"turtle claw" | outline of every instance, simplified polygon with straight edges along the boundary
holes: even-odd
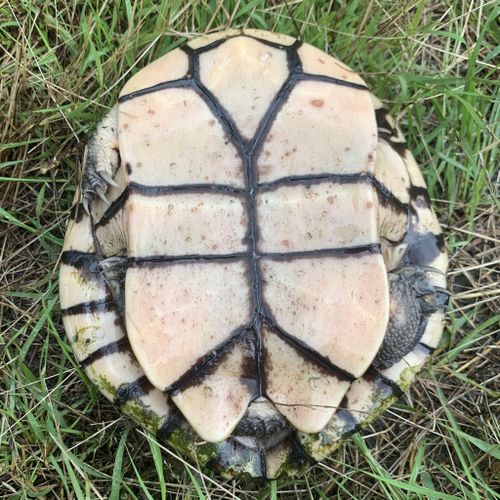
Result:
[[[105,195],[105,189],[104,189],[100,186],[96,189],[96,193],[105,203],[109,204],[109,202]]]
[[[92,203],[96,195],[106,203],[109,204],[109,201],[106,196],[109,186],[118,186],[118,185],[107,172],[101,170],[97,171],[91,167],[87,167],[86,176],[84,183],[82,200],[86,213],[90,215],[90,211]]]
[[[120,187],[113,177],[119,167],[120,163],[117,140],[117,107],[115,106],[103,119],[98,126],[96,131],[90,140],[84,155],[84,174],[82,190],[82,202],[87,215],[92,212],[92,204],[97,196],[103,200],[106,204],[110,204],[106,196],[110,187]]]
[[[101,178],[103,180],[108,184],[113,186],[115,187],[119,187],[119,184],[115,181],[114,180],[108,172],[104,171],[99,171],[98,174]]]
[[[90,200],[88,195],[86,194],[84,194],[82,198],[82,205],[85,212],[89,217],[90,215],[89,202]]]

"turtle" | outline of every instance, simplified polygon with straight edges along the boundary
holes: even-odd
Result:
[[[446,282],[447,260],[442,231],[430,202],[424,179],[394,119],[356,72],[323,51],[288,35],[250,29],[219,32],[188,41],[137,72],[124,86],[115,105],[99,123],[86,151],[83,176],[65,238],[60,268],[60,301],[64,326],[76,359],[96,387],[125,413],[188,460],[225,477],[275,477],[298,474],[327,457],[353,433],[365,427],[406,391],[439,343],[448,299]]]

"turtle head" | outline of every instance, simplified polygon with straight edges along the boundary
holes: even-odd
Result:
[[[420,271],[414,271],[412,288],[414,288],[415,296],[420,306],[421,311],[426,315],[431,314],[439,310],[445,309],[448,303],[449,297],[449,292],[443,288],[432,284],[429,279],[426,272],[418,270]]]

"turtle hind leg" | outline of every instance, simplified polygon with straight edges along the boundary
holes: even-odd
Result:
[[[116,104],[101,121],[89,142],[84,163],[84,173],[82,185],[82,204],[86,212],[89,214],[92,208],[92,203],[96,195],[106,201],[106,193],[110,185],[117,186],[113,178],[120,164],[120,158],[118,150],[118,139],[117,135],[118,131],[118,108]]]
[[[388,368],[392,366],[414,349],[421,339],[425,331],[426,319],[435,312],[445,309],[448,298],[448,292],[442,288],[433,284],[428,274],[439,272],[425,267],[412,266],[402,268],[389,274],[390,296],[390,311],[388,327],[382,346],[373,363],[374,368]]]

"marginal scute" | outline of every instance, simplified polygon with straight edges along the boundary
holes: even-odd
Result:
[[[307,466],[312,465],[311,457],[307,455],[306,451],[295,440],[295,438],[289,438],[283,440],[275,446],[266,450],[266,474],[267,478],[274,478],[282,476],[293,476],[303,471]]]
[[[78,361],[82,361],[94,352],[112,342],[115,342],[125,337],[125,333],[121,325],[118,321],[118,317],[115,311],[103,311],[84,314],[72,315],[63,317],[63,322],[67,334],[76,357]]]
[[[441,230],[439,222],[434,212],[430,206],[425,202],[420,204],[420,200],[414,199],[412,202],[413,209],[416,216],[416,225],[419,226],[422,232],[432,231],[436,234],[440,234]]]
[[[263,296],[277,324],[288,333],[294,336],[344,370],[348,371],[355,377],[361,376],[372,362],[383,340],[388,319],[388,288],[386,271],[381,254],[373,254],[348,256],[344,258],[322,257],[277,261],[262,259],[262,272],[264,284]]]
[[[414,156],[408,150],[405,156],[405,162],[411,183],[414,187],[415,186],[426,188],[426,184],[420,168],[416,162]]]
[[[175,382],[204,356],[249,322],[250,288],[245,263],[236,261],[221,262],[183,262],[156,267],[128,267],[125,290],[127,332],[134,351],[148,378],[154,386],[163,390]]]
[[[187,55],[181,49],[175,49],[146,66],[139,72],[127,81],[120,93],[120,97],[145,88],[151,87],[157,84],[182,78],[186,76],[189,67]]]
[[[379,141],[377,148],[377,155],[374,174],[378,181],[383,185],[402,203],[408,204],[409,200],[410,181],[404,161],[400,155],[384,141]]]
[[[91,272],[86,272],[71,265],[66,264],[62,264],[60,271],[60,298],[61,308],[64,309],[86,302],[103,300],[107,298],[108,291],[105,285],[103,276],[96,269]]]
[[[164,393],[157,389],[151,389],[148,393],[143,395],[138,398],[127,401],[121,406],[121,410],[132,418],[141,425],[151,432],[155,433],[158,432],[162,425],[167,421],[173,410],[173,406]]]
[[[130,257],[158,255],[229,254],[248,250],[244,240],[248,224],[244,196],[233,196],[209,192],[207,193],[173,193],[158,197],[150,197],[135,193],[130,195],[127,206],[127,222],[129,230],[128,251]],[[147,221],[156,221],[152,227]]]
[[[359,424],[367,419],[373,418],[377,413],[378,406],[380,402],[392,395],[392,390],[390,386],[382,383],[381,381],[377,381],[375,377],[368,378],[362,377],[353,382],[346,395],[346,409]]]
[[[144,407],[158,415],[160,418],[164,418],[169,415],[172,410],[171,405],[168,400],[168,396],[163,392],[157,389],[153,389],[146,394],[142,396],[139,400],[144,406]]]
[[[257,211],[256,215],[260,229],[259,249],[263,252],[277,252],[310,251],[328,248],[345,247],[370,244],[378,239],[376,223],[377,199],[373,187],[366,183],[340,184],[326,181],[318,184],[306,185],[284,185],[276,189],[261,192],[257,196]]]
[[[125,255],[127,246],[126,221],[126,213],[120,209],[113,216],[113,217],[106,221],[106,224],[95,226],[95,236],[99,244],[100,250],[105,257],[120,255]]]
[[[101,391],[109,400],[114,401],[117,389],[121,384],[132,382],[143,375],[143,371],[133,356],[131,352],[117,352],[100,358],[95,361],[86,368],[86,371],[89,376],[96,384]]]
[[[403,204],[408,204],[410,200],[409,193],[410,183],[404,161],[396,151],[383,141],[378,141],[377,155],[375,165],[375,178],[387,189],[395,196],[400,203],[396,205],[382,196],[378,215],[378,226],[380,237],[387,240],[392,243],[401,241],[405,235],[408,229],[408,210],[405,210]]]
[[[429,350],[419,344],[417,344],[415,348],[406,355],[398,362],[389,368],[381,371],[381,374],[390,380],[397,383],[403,390],[407,390],[430,355]]]
[[[265,350],[266,392],[278,411],[284,415],[293,426],[300,431],[311,433],[319,432],[328,422],[336,410],[345,393],[349,386],[349,382],[340,380],[313,362],[307,359],[268,328],[264,328],[262,333]]]
[[[247,409],[249,403],[257,395],[257,382],[252,373],[249,374],[247,364],[252,365],[251,372],[255,371],[254,355],[243,340],[234,345],[217,363],[215,370],[211,370],[207,375],[200,374],[201,380],[182,388],[172,396],[172,399],[201,438],[211,442],[218,442],[227,438],[236,426]]]
[[[313,459],[318,461],[322,460],[342,443],[342,438],[352,431],[352,425],[343,419],[336,413],[333,416],[323,430],[319,433],[313,434],[298,432],[297,437],[301,445]]]
[[[263,44],[250,38],[242,37],[238,37],[228,40],[219,47],[204,53],[200,55],[200,77],[202,82],[219,101],[233,119],[243,137],[250,139],[254,134],[262,118],[268,109],[273,99],[288,76],[288,70],[285,52]]]
[[[218,119],[199,95],[190,89],[171,88],[123,102],[119,105],[119,142],[122,161],[130,165],[129,181],[150,186],[172,186],[187,184],[225,184],[238,187],[244,187],[244,178],[242,161],[236,149],[231,143]]]
[[[93,236],[90,228],[91,224],[89,217],[85,216],[78,220],[72,220],[69,222],[63,247],[63,251],[70,251],[68,250],[90,253],[95,251]]]
[[[444,313],[441,311],[437,311],[431,315],[427,319],[427,323],[423,334],[420,340],[421,343],[423,343],[431,348],[437,348],[439,344],[441,337],[444,325]]]
[[[259,182],[268,182],[287,176],[327,174],[349,174],[373,171],[377,139],[376,125],[369,93],[361,90],[324,82],[310,81],[301,81],[296,84],[282,108],[277,115],[268,133],[257,160],[257,173]],[[311,149],[310,144],[322,145]]]
[[[280,476],[282,472],[284,465],[287,461],[292,452],[292,450],[288,440],[283,440],[277,445],[273,448],[266,451],[266,476],[272,478]]]

